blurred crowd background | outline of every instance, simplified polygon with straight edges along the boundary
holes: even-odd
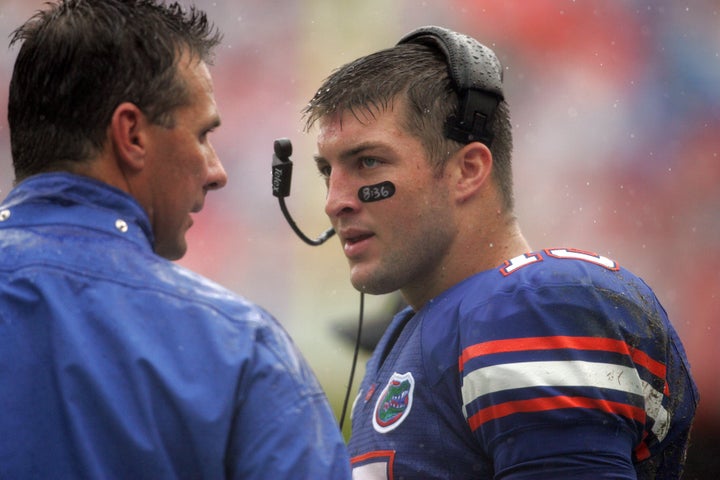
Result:
[[[286,224],[271,193],[270,166],[274,138],[287,137],[293,141],[295,168],[292,195],[286,202],[300,227],[313,237],[330,226],[323,212],[324,188],[313,167],[314,135],[303,132],[300,111],[331,70],[357,57],[395,44],[402,35],[421,25],[436,24],[469,34],[495,50],[505,67],[506,94],[512,110],[515,133],[515,168],[518,215],[533,248],[572,246],[609,256],[641,276],[656,292],[683,339],[702,398],[685,478],[712,478],[720,469],[720,347],[720,1],[716,0],[485,0],[196,0],[226,35],[212,69],[223,124],[212,139],[229,175],[228,187],[211,195],[189,235],[190,251],[180,263],[263,305],[285,325],[315,369],[338,413],[348,381],[353,345],[338,334],[338,328],[356,329],[360,297],[349,284],[347,266],[336,240],[316,249],[299,241]],[[7,89],[17,48],[0,47],[0,153],[0,199],[5,197],[13,181],[6,116]],[[0,36],[7,42],[12,31],[45,3],[41,0],[0,0]],[[378,322],[394,313],[388,296],[365,298],[365,322]],[[357,382],[368,354],[364,351],[356,378]]]

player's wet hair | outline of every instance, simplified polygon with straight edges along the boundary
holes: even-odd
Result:
[[[305,129],[309,131],[320,118],[349,111],[360,121],[379,112],[398,107],[398,99],[406,106],[404,129],[421,141],[436,171],[440,173],[449,157],[463,145],[444,136],[446,120],[457,112],[458,98],[448,74],[448,67],[442,53],[425,45],[413,43],[405,43],[362,57],[339,68],[330,75],[304,109]],[[512,135],[509,109],[507,102],[502,100],[488,126],[494,140],[489,147],[493,155],[493,177],[501,189],[504,208],[511,212],[514,206],[511,163],[512,149]]]

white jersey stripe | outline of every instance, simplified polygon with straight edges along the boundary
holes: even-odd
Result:
[[[572,386],[605,388],[623,391],[643,396],[642,384],[637,372],[632,368],[614,364],[579,361],[539,361],[500,364],[478,369],[468,373],[463,380],[463,400],[466,405],[479,396],[511,389],[547,386],[567,387]]]
[[[648,416],[654,419],[654,424],[651,431],[655,434],[659,441],[663,440],[668,432],[670,427],[670,420],[668,411],[662,406],[663,394],[652,388],[650,384],[643,382],[645,401],[645,409]]]
[[[614,364],[580,361],[542,361],[540,362],[524,362],[500,364],[482,368],[470,372],[463,378],[462,394],[464,406],[464,413],[467,419],[467,405],[481,396],[497,392],[514,389],[550,386],[565,387],[591,387],[615,390],[639,395],[645,398],[645,409],[648,415],[656,421],[653,431],[660,440],[665,437],[669,423],[668,413],[662,405],[663,395],[646,382],[641,379],[634,368]]]

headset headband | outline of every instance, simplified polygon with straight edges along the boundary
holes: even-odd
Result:
[[[445,56],[451,80],[459,98],[457,114],[448,117],[445,127],[445,135],[449,138],[465,144],[478,140],[488,145],[492,142],[492,135],[488,127],[499,102],[504,99],[502,84],[503,76],[502,66],[494,52],[471,37],[437,26],[425,26],[408,33],[397,43],[420,43],[440,50]]]

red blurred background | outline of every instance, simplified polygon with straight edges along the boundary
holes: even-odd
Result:
[[[273,139],[290,136],[295,146],[295,177],[289,207],[304,230],[317,234],[328,226],[322,210],[324,189],[311,164],[314,137],[301,131],[300,110],[329,71],[354,58],[394,44],[403,34],[421,25],[436,24],[467,33],[494,49],[504,64],[506,89],[515,128],[515,168],[518,215],[533,248],[571,246],[608,255],[644,278],[660,298],[683,339],[702,396],[685,479],[717,478],[720,467],[720,389],[714,369],[720,364],[720,322],[720,1],[626,0],[615,2],[582,0],[394,0],[197,0],[226,34],[212,70],[224,125],[212,137],[231,178],[227,188],[210,196],[189,237],[190,253],[180,262],[263,305],[284,323],[314,367],[335,406],[340,406],[353,350],[332,331],[337,322],[355,322],[359,297],[349,284],[345,262],[336,244],[315,249],[298,242],[282,218],[270,188],[270,163]],[[0,0],[0,37],[5,38],[43,4],[45,0]],[[0,198],[11,188],[12,174],[4,99],[0,119]],[[16,49],[1,48],[0,53],[0,88],[5,99]],[[385,315],[383,298],[368,299],[367,317]]]

